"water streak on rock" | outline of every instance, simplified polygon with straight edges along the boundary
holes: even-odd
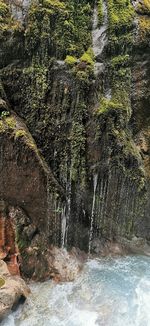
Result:
[[[66,186],[67,198],[67,205],[66,209],[67,207],[66,212],[67,212],[66,217],[66,241],[65,239],[66,244],[66,248],[67,248],[68,236],[69,224],[71,212],[71,179],[68,180],[70,181],[68,181]]]
[[[96,192],[98,180],[98,174],[94,174],[93,179],[94,190],[93,197],[92,209],[91,218],[90,230],[89,241],[89,254],[91,250],[91,245],[93,234],[93,230],[94,216],[95,206],[96,196]]]
[[[63,249],[65,246],[66,230],[66,224],[67,220],[66,213],[66,207],[64,206],[62,210],[61,219],[61,245]]]

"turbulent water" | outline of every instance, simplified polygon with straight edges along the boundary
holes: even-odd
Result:
[[[42,284],[31,284],[32,293],[30,297],[23,307],[20,307],[18,311],[9,316],[1,326],[79,326],[92,326],[96,325],[111,326],[150,326],[150,258],[141,256],[134,256],[132,257],[109,258],[103,259],[89,260],[85,265],[83,272],[75,282],[60,284],[54,284],[51,280]]]

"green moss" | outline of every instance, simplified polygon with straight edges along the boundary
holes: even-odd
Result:
[[[10,129],[14,129],[16,126],[16,122],[14,118],[12,117],[7,117],[5,120],[5,122],[8,128]]]
[[[5,127],[4,126],[3,121],[0,121],[0,132],[4,132],[5,131]]]
[[[8,5],[5,1],[0,1],[0,36],[1,40],[3,37],[3,33],[5,33],[5,38],[8,32],[10,34],[11,31],[15,31],[21,28],[20,22],[14,19],[11,15],[10,9]]]
[[[3,118],[1,122],[1,128],[3,123],[3,129],[6,130],[4,129],[9,129],[13,130],[16,126],[16,122],[14,118],[12,117],[7,117],[7,116]]]
[[[94,66],[94,56],[93,52],[91,48],[90,48],[81,56],[80,60],[81,62],[85,62],[87,64],[91,66]]]
[[[46,93],[48,89],[48,82],[47,80],[48,68],[46,64],[40,64],[38,58],[35,58],[32,63],[32,65],[26,68],[24,68],[23,73],[23,82],[26,83],[26,87],[24,95],[26,98],[27,105],[28,109],[29,107],[34,110],[38,110],[40,106],[44,107],[44,104]]]
[[[38,0],[40,1],[32,1],[28,16],[28,23],[27,28],[25,33],[26,39],[26,47],[28,52],[32,57],[38,50],[38,54],[43,62],[45,55],[49,55],[54,54],[57,58],[64,59],[68,55],[81,55],[89,46],[91,42],[91,32],[90,34],[92,12],[90,4],[86,0],[81,3],[77,3],[73,0],[63,1],[44,0],[44,1]]]
[[[9,9],[7,4],[3,1],[0,1],[0,22],[2,19],[3,18],[9,13]]]
[[[14,133],[14,137],[16,141],[17,140],[21,138],[24,138],[24,140],[28,147],[29,148],[32,150],[38,155],[38,151],[36,146],[31,136],[26,130],[22,129],[16,129]]]
[[[108,31],[109,43],[109,51],[113,54],[124,54],[128,53],[132,50],[133,38],[133,32],[132,34],[134,23],[134,16],[135,14],[134,9],[130,2],[131,1],[125,0],[109,0],[108,3],[108,9],[109,27]]]
[[[40,1],[41,4],[47,8],[52,8],[50,9],[57,10],[55,9],[60,10],[64,10],[65,8],[65,3],[61,2],[58,0],[43,0],[42,2]]]
[[[119,55],[115,57],[114,56],[111,60],[111,67],[116,69],[116,67],[121,67],[119,66],[123,67],[126,66],[129,62],[130,57],[127,53],[126,55]]]
[[[141,16],[139,20],[139,29],[138,38],[138,42],[145,46],[149,45],[150,31],[150,18],[147,16]]]
[[[112,33],[120,33],[129,31],[133,26],[134,10],[129,0],[108,0],[108,4],[109,24],[109,32]]]
[[[119,102],[116,100],[112,101],[114,100],[110,100],[106,98],[102,98],[100,103],[100,107],[96,112],[97,115],[104,114],[102,113],[106,113],[110,110],[115,110],[122,109],[120,110],[124,109],[123,104]]]
[[[15,135],[15,139],[18,138],[27,136],[27,134],[25,130],[21,129],[17,130],[16,129]]]
[[[103,1],[102,0],[98,0],[98,15],[99,25],[102,25],[104,16],[103,13]]]
[[[137,9],[136,9],[138,13],[145,15],[150,15],[150,1],[148,0],[142,0],[144,1],[140,1],[138,4]]]
[[[75,66],[73,65],[77,64],[78,60],[77,58],[73,56],[67,55],[65,61],[65,63],[69,65],[70,66]]]
[[[76,111],[74,119],[72,125],[70,137],[71,145],[71,180],[75,182],[79,182],[80,180],[81,187],[84,187],[86,171],[85,172],[86,161],[85,157],[86,143],[86,135],[85,128],[83,123],[83,119],[86,113],[87,108],[86,107],[84,103],[80,103],[76,109]]]
[[[86,71],[78,70],[80,71],[76,71],[76,79],[79,80],[79,81],[85,83],[83,84],[88,83],[89,83],[89,75],[87,71]]]
[[[5,285],[5,281],[1,276],[0,278],[0,288],[4,286]]]
[[[131,103],[130,99],[131,87],[131,57],[133,46],[133,29],[134,15],[135,15],[133,6],[131,5],[130,1],[126,0],[118,0],[116,1],[112,0],[108,0],[108,5],[109,27],[108,35],[109,41],[109,49],[108,49],[110,57],[109,66],[109,72],[110,86],[112,95],[112,99],[114,103],[118,103],[122,105],[127,114],[126,118],[128,122],[131,115]]]
[[[94,54],[92,49],[90,48],[85,52],[84,52],[82,56],[79,59],[75,57],[71,56],[67,56],[65,60],[66,63],[72,68],[72,72],[74,76],[75,76],[77,80],[84,84],[89,84],[91,79],[94,77]],[[81,87],[81,84],[80,85]]]

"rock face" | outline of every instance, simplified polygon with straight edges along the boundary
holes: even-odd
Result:
[[[150,33],[150,9],[146,1],[119,1],[117,6],[115,0],[104,2],[96,17],[96,25],[91,23],[97,10],[92,1],[82,1],[78,5],[75,0],[43,2],[45,1],[31,1],[27,14],[18,21],[16,14],[12,20],[10,11],[6,3],[2,0],[1,11],[3,28],[1,32],[2,48],[0,53],[1,63],[1,95],[2,99],[0,108],[1,116],[0,124],[1,152],[0,164],[1,172],[1,198],[5,207],[3,215],[9,220],[12,215],[17,236],[15,242],[18,246],[22,261],[21,266],[26,275],[42,278],[46,273],[48,261],[44,259],[45,247],[48,251],[51,245],[71,247],[75,246],[87,251],[94,250],[95,240],[116,241],[120,238],[131,240],[136,237],[150,240],[150,117],[149,109],[150,105],[149,37]],[[101,29],[98,44],[104,44],[96,63],[92,51],[92,24],[95,30]],[[5,222],[1,219],[1,225]]]
[[[0,134],[1,140],[1,181],[0,188],[1,198],[11,205],[21,207],[26,213],[29,218],[32,214],[32,221],[41,232],[46,233],[50,227],[49,220],[51,224],[55,213],[55,219],[57,213],[54,206],[54,196],[59,197],[59,194],[62,190],[55,180],[52,173],[46,164],[42,159],[32,138],[28,131],[20,120],[16,116],[12,115],[1,122],[1,130]],[[49,219],[46,218],[49,213]]]
[[[1,196],[0,207],[0,258],[6,261],[9,269],[12,274],[19,274],[19,265],[25,266],[26,262],[25,257],[25,249],[29,246],[38,241],[38,247],[44,247],[48,241],[51,242],[53,236],[59,243],[61,238],[60,228],[61,222],[60,217],[60,213],[57,209],[56,202],[62,202],[63,192],[62,188],[59,186],[52,173],[45,162],[43,161],[31,136],[27,129],[22,122],[16,115],[13,114],[5,119],[2,119],[0,135],[1,139],[1,177],[0,192]],[[55,219],[55,233],[53,226]],[[30,275],[33,275],[31,270]]]
[[[17,304],[22,301],[26,299],[30,292],[29,288],[27,287],[25,283],[20,277],[16,276],[11,276],[11,275],[8,270],[6,263],[1,260],[0,261],[0,276],[3,281],[4,279],[4,284],[0,286],[0,321],[9,313],[11,309],[14,309]]]
[[[68,253],[65,249],[61,249],[54,247],[52,247],[47,254],[48,265],[48,269],[50,273],[50,277],[54,279],[57,282],[65,282],[72,281],[77,278],[83,266],[83,262],[85,261],[86,255],[79,250],[77,250],[74,248],[69,252]]]

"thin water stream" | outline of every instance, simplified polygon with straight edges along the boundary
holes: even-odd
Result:
[[[127,256],[125,257],[96,259],[90,260],[86,263],[82,272],[78,279],[73,282],[68,283],[56,284],[50,281],[44,283],[30,284],[32,293],[26,303],[4,321],[0,326],[91,326],[150,326],[150,311],[149,307],[150,303],[150,258],[143,256]]]
[[[65,246],[66,231],[66,225],[67,221],[66,214],[66,207],[64,206],[62,211],[61,224],[61,245],[63,249]]]
[[[98,9],[96,5],[94,9],[93,20],[93,27],[92,34],[93,44],[93,48],[94,54],[96,58],[100,57],[102,53],[107,42],[107,33],[106,33],[108,26],[107,8],[105,1],[103,1],[103,22],[101,26],[99,26],[98,21]]]
[[[103,22],[101,26],[99,26],[98,11],[97,5],[95,5],[93,16],[93,26],[92,31],[93,49],[94,55],[96,60],[95,67],[95,74],[97,74],[102,71],[104,70],[104,63],[102,57],[103,52],[105,47],[107,43],[107,35],[108,21],[107,6],[105,1],[103,1]]]
[[[94,215],[95,205],[96,197],[96,193],[98,178],[98,174],[94,174],[93,179],[93,187],[94,185],[93,198],[92,209],[91,216],[90,227],[89,242],[89,254],[91,250],[91,244],[93,236],[93,231]]]

